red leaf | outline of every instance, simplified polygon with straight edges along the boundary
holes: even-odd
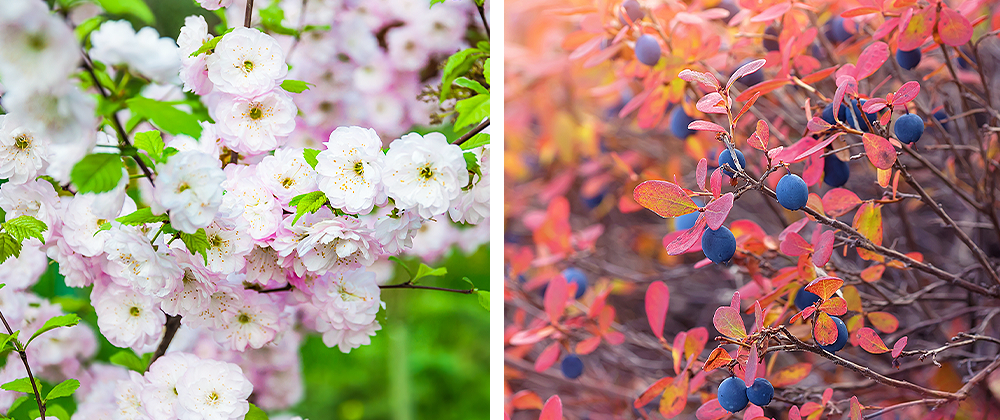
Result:
[[[721,406],[717,399],[713,399],[701,405],[696,412],[696,416],[697,420],[720,420],[724,418],[729,417],[731,413],[729,412]]]
[[[853,17],[866,15],[880,12],[880,9],[875,7],[857,7],[843,12],[840,16],[844,18],[849,18]]]
[[[654,180],[649,180],[637,185],[633,192],[633,197],[639,204],[648,209],[653,211],[662,217],[677,217],[698,210],[698,207],[682,188],[668,181]]]
[[[712,193],[714,198],[719,198],[721,194],[721,189],[723,172],[721,168],[717,168],[712,174],[710,180],[710,185]]]
[[[840,316],[846,314],[847,310],[847,304],[845,299],[839,296],[835,296],[825,301],[820,305],[818,309],[827,313],[831,315],[835,315]]]
[[[792,405],[789,410],[788,420],[802,420],[800,412],[799,407]]]
[[[801,153],[792,160],[792,162],[796,162],[801,160],[814,154],[822,150],[831,143],[838,138],[844,133],[837,133],[830,136],[826,139],[820,142]],[[820,119],[821,121],[826,122]]]
[[[815,311],[815,306],[808,306],[801,311],[797,313],[791,318],[790,317],[789,323],[793,323],[799,319],[806,319],[810,317]]]
[[[739,312],[731,307],[721,307],[717,309],[713,318],[713,324],[720,333],[728,337],[740,340],[747,336],[745,326]]]
[[[589,354],[597,349],[601,341],[601,336],[594,336],[581,341],[575,346],[575,350],[577,354],[583,354],[581,355]]]
[[[696,168],[696,180],[697,184],[702,191],[707,191],[705,182],[707,177],[707,158],[702,158],[699,162]]]
[[[863,327],[856,333],[859,345],[866,351],[873,354],[881,354],[890,351],[874,330],[868,327]]]
[[[541,399],[536,393],[528,390],[523,390],[514,394],[511,398],[511,405],[516,409],[522,410],[533,409],[541,410],[543,406]]]
[[[860,273],[860,277],[866,282],[874,282],[880,279],[886,268],[884,264],[877,264],[866,268]]]
[[[947,45],[955,47],[960,46],[968,42],[971,38],[973,34],[973,28],[969,21],[962,15],[956,11],[945,6],[942,9],[938,18],[938,33],[943,43]]]
[[[728,108],[726,105],[725,100],[719,92],[711,92],[702,97],[696,104],[696,109],[705,113],[728,114]]]
[[[568,288],[566,280],[562,275],[556,275],[549,283],[544,298],[544,306],[546,314],[548,315],[551,323],[556,324],[563,314],[568,297]]]
[[[859,402],[857,396],[852,396],[850,402],[850,420],[862,420],[862,411],[863,407]]]
[[[892,350],[892,354],[893,358],[898,358],[901,353],[907,344],[908,338],[905,336],[896,341]]]
[[[734,195],[730,192],[711,202],[705,207],[704,216],[710,229],[717,230],[721,227],[733,206],[734,200]]]
[[[744,76],[755,72],[761,68],[766,64],[766,59],[759,59],[747,63],[742,66],[736,70],[730,78],[727,83],[726,89],[727,93],[729,89],[736,80]]]
[[[646,89],[638,94],[629,101],[619,112],[618,117],[622,119],[638,108],[643,105],[654,89]]]
[[[763,120],[759,120],[756,125],[755,136],[751,136],[752,141],[748,140],[751,146],[757,149],[762,151],[766,151],[769,138],[769,131],[767,123]]]
[[[849,75],[847,76],[842,76],[837,78],[837,90],[835,91],[833,115],[838,118],[840,107],[844,106],[843,101],[846,94],[857,94],[857,80],[853,78],[854,77]]]
[[[539,420],[563,420],[562,411],[562,405],[560,397],[558,395],[554,395],[546,401],[545,405],[540,414]]]
[[[832,74],[837,71],[838,67],[837,66],[833,66],[828,68],[817,71],[801,78],[801,81],[807,84],[812,84],[828,77]]]
[[[936,11],[934,7],[927,7],[916,13],[913,13],[911,18],[907,19],[907,15],[914,9],[909,8],[905,11],[900,23],[900,28],[903,28],[899,35],[897,42],[897,48],[908,51],[919,48],[932,33],[935,16]]]
[[[712,90],[719,90],[720,85],[716,78],[711,73],[707,72],[703,73],[688,69],[683,69],[678,75],[680,79],[690,82],[697,82]]]
[[[559,358],[561,346],[559,342],[557,341],[552,343],[543,350],[535,361],[534,368],[537,372],[543,372],[553,365]]]
[[[896,150],[888,140],[883,137],[870,133],[864,133],[862,137],[866,154],[869,159],[876,168],[886,170],[892,167],[896,160]]]
[[[684,344],[684,352],[689,355],[693,355],[697,357],[703,351],[708,340],[708,332],[706,327],[697,327],[687,331],[687,332]]]
[[[722,132],[726,132],[726,129],[715,123],[709,121],[701,120],[697,120],[690,123],[687,128],[693,130],[699,131]]]
[[[860,108],[867,113],[875,113],[882,110],[882,109],[886,108],[886,99],[878,98],[867,100],[865,104]]]
[[[792,6],[790,2],[777,4],[766,9],[764,11],[749,20],[754,23],[771,21],[776,20],[784,15]]]
[[[862,202],[856,194],[849,190],[842,188],[836,188],[829,191],[824,195],[822,200],[824,209],[831,217],[838,217],[848,213]]]
[[[694,226],[690,229],[684,231],[674,239],[671,243],[667,244],[666,249],[668,255],[678,255],[684,253],[698,241],[700,240],[706,225],[705,217],[703,215],[699,215]]]
[[[729,353],[721,347],[718,347],[712,351],[705,363],[702,370],[710,371],[726,365],[733,360]]]
[[[855,79],[860,81],[873,74],[880,68],[889,57],[889,47],[885,42],[877,41],[865,48],[859,57],[855,72]]]
[[[842,286],[844,282],[842,279],[835,277],[821,277],[809,283],[805,288],[806,290],[819,296],[823,300],[827,300]]]
[[[755,317],[754,326],[754,331],[762,331],[764,324],[764,318],[762,310],[760,304],[759,300],[754,302],[754,313]]]
[[[524,331],[520,331],[512,336],[509,341],[510,344],[516,346],[534,344],[555,333],[557,330],[550,325],[544,325],[541,327]]]
[[[681,360],[683,353],[684,347],[684,343],[686,340],[687,332],[681,332],[675,337],[671,351],[673,360],[673,366],[676,375],[681,373]]]
[[[781,242],[780,247],[781,252],[790,256],[796,256],[808,254],[813,250],[811,245],[800,235],[794,232],[791,232],[786,235],[784,240]]]
[[[819,311],[813,329],[813,334],[817,343],[824,346],[828,346],[836,342],[839,334],[837,327],[831,316],[824,312]]]
[[[687,374],[684,374],[679,377],[680,380],[675,380],[665,389],[660,401],[659,412],[666,418],[672,418],[680,414],[683,410],[687,401],[689,380]]]
[[[792,223],[781,232],[778,236],[778,240],[784,240],[785,237],[791,233],[797,233],[811,221],[807,218],[802,218]]]
[[[799,382],[807,376],[811,372],[812,364],[808,363],[798,363],[785,368],[773,375],[769,380],[774,387],[779,388],[793,385]]]
[[[754,380],[756,377],[758,364],[760,363],[757,348],[756,346],[751,346],[746,366],[746,370],[744,380],[744,382],[748,387],[753,384]]]
[[[896,331],[899,326],[899,320],[893,315],[886,312],[872,312],[867,314],[869,320],[875,328],[884,333],[890,334]]]
[[[749,110],[754,104],[761,95],[761,92],[756,92],[744,104],[739,112],[733,121],[734,126],[744,114],[749,111]]]
[[[828,123],[819,116],[814,116],[811,120],[807,122],[807,128],[808,130],[816,133],[825,131],[833,127],[833,124]]]
[[[832,254],[835,236],[833,231],[824,231],[820,236],[818,241],[814,245],[814,252],[812,256],[812,263],[818,267],[824,266],[829,260]]]
[[[914,99],[918,94],[920,90],[920,84],[916,81],[910,81],[905,83],[896,91],[892,100],[892,105],[897,106],[902,105]],[[865,103],[868,105],[869,101]]]
[[[647,317],[654,335],[659,339],[663,340],[663,331],[666,315],[669,305],[669,289],[667,285],[660,281],[650,283],[645,296],[645,306]]]
[[[751,87],[741,93],[736,99],[739,101],[746,101],[759,92],[762,95],[773,91],[786,85],[791,83],[791,81],[787,79],[775,79],[762,82]]]
[[[665,114],[665,111],[668,104],[669,95],[666,86],[661,86],[654,89],[639,109],[636,119],[637,124],[640,128],[647,129],[651,128],[659,123]],[[618,45],[625,45],[623,43]]]
[[[641,408],[645,406],[654,399],[654,398],[662,393],[664,389],[671,384],[674,378],[672,377],[664,377],[654,383],[641,394],[635,401],[633,405],[636,408]]]

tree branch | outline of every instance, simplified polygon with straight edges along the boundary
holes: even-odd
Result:
[[[460,145],[467,141],[487,128],[490,124],[489,117],[487,119],[474,128],[464,135],[455,141],[453,144]]]
[[[26,351],[24,347],[16,340],[12,340],[13,345],[18,353],[27,372],[28,378],[33,390],[37,405],[38,405],[41,419],[45,419],[46,406],[41,397],[28,363]],[[13,335],[14,333],[2,313],[0,313],[0,317],[9,335]]]
[[[172,340],[180,326],[181,316],[168,315],[165,324],[165,333],[147,366],[147,370],[157,359],[165,354]]]

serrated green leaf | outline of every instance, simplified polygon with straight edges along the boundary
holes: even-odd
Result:
[[[200,228],[193,234],[183,232],[179,232],[180,238],[192,255],[199,254],[199,253],[203,256],[205,264],[207,265],[207,250],[211,247],[204,228]]]
[[[439,100],[442,102],[449,97],[453,81],[460,76],[465,75],[478,58],[484,56],[483,52],[474,48],[470,48],[457,52],[449,57],[442,71],[442,86]]]
[[[316,149],[310,149],[308,148],[303,151],[305,161],[306,161],[314,170],[318,162],[317,157],[320,151]]]
[[[482,146],[490,144],[490,135],[486,133],[479,133],[463,143],[460,146],[462,150],[470,150]]]
[[[303,81],[295,80],[286,80],[281,83],[281,88],[289,92],[296,93],[300,93],[310,88],[310,85],[315,85]]]
[[[161,129],[173,135],[181,134],[185,134],[197,139],[201,136],[202,127],[199,123],[199,119],[194,115],[180,110],[168,103],[143,97],[137,97],[126,100],[126,104],[131,111],[137,115],[147,119]]]
[[[83,43],[89,34],[98,28],[107,18],[101,15],[100,15],[89,18],[75,28],[74,31],[78,42]]]
[[[490,64],[490,58],[487,58],[484,64],[484,76],[486,83],[491,84],[490,77],[490,71],[491,73]]]
[[[490,304],[489,295],[490,295],[489,291],[485,291],[479,290],[477,292],[480,304],[488,311],[490,310]]]
[[[447,274],[447,268],[443,267],[435,268],[430,267],[425,264],[421,263],[418,268],[417,272],[412,281],[416,281],[424,277],[433,276],[442,276]]]
[[[482,84],[476,81],[469,79],[465,77],[460,77],[455,79],[453,83],[465,88],[473,90],[477,93],[484,94],[488,94],[489,92]]]
[[[206,53],[210,51],[214,51],[215,48],[225,34],[216,36],[209,40],[204,42],[198,49],[190,54],[189,57],[195,57],[203,53]]]
[[[476,46],[477,49],[484,53],[489,54],[490,50],[490,42],[488,41],[479,41]]]
[[[119,365],[140,373],[145,373],[148,365],[141,360],[132,350],[122,350],[110,357],[110,362],[114,364]]]
[[[455,105],[455,111],[458,115],[455,122],[454,126],[456,130],[474,124],[478,123],[486,118],[490,115],[490,94],[478,94],[478,95],[458,101]]]
[[[296,207],[296,213],[292,223],[293,226],[301,216],[308,213],[314,213],[326,203],[327,198],[321,190],[299,195],[295,197],[290,201],[290,205]]]
[[[71,396],[80,386],[80,382],[75,379],[68,379],[61,382],[51,389],[45,397],[45,401],[63,397]]]
[[[164,147],[165,145],[160,132],[156,130],[142,132],[135,134],[135,147],[148,153],[150,158],[157,162],[163,163],[167,160],[163,156]]]
[[[165,160],[174,155],[180,152],[179,151],[179,150],[173,147],[168,147],[164,149],[163,153],[163,157]]]
[[[248,412],[245,417],[245,420],[269,420],[268,415],[262,410],[250,402],[250,408]]]
[[[21,404],[30,400],[34,400],[34,396],[32,392],[32,395],[24,395],[16,399],[11,406],[7,411],[8,416],[15,411]]]
[[[147,223],[165,222],[169,221],[169,217],[167,214],[159,215],[153,215],[151,207],[145,207],[127,215],[115,219],[116,221],[125,225],[135,226]]]
[[[115,188],[123,176],[123,165],[119,155],[108,153],[89,154],[76,164],[71,171],[70,176],[79,193],[100,193],[109,191]]]
[[[20,241],[23,241],[33,237],[44,243],[44,239],[41,233],[48,229],[45,223],[32,216],[22,215],[2,224],[4,230]]]
[[[13,334],[9,335],[5,334],[0,334],[0,351],[6,350],[6,347],[10,344],[15,343],[21,330],[16,330]],[[11,344],[11,348],[16,350],[15,346]]]
[[[82,320],[75,314],[66,314],[51,318],[44,323],[42,327],[35,332],[28,340],[25,344],[25,348],[37,337],[44,333],[59,327],[68,327],[77,325]]]
[[[31,383],[27,377],[11,381],[2,385],[0,385],[0,389],[17,392],[22,392],[30,394],[34,393]],[[41,385],[36,379],[35,384],[41,390]]]
[[[284,11],[279,6],[277,2],[271,4],[271,6],[259,10],[259,14],[261,18],[261,25],[269,32],[285,35],[298,36],[299,32],[294,29],[286,27],[281,23],[284,19]]]
[[[141,0],[97,0],[101,7],[109,13],[117,15],[131,15],[138,18],[147,24],[151,24],[155,22],[155,17],[147,5]]]
[[[8,233],[0,233],[0,264],[11,257],[15,258],[19,257],[22,245],[21,242],[16,239]]]

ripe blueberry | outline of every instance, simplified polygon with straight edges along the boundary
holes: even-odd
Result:
[[[824,109],[821,114],[821,118],[829,124],[835,124],[833,113],[833,104],[828,104]],[[847,110],[845,106],[841,105],[839,109],[837,115],[840,122],[846,122],[847,116]]]
[[[776,27],[770,26],[766,28],[764,34],[771,37],[767,37],[763,38],[763,47],[768,51],[778,51],[780,47],[778,39],[780,32]],[[774,39],[769,38],[774,36]]]
[[[850,174],[850,169],[847,162],[842,161],[834,154],[824,157],[824,183],[835,188],[843,186],[848,181]]]
[[[681,231],[686,230],[691,228],[695,225],[700,212],[694,212],[679,216],[674,219],[674,231]],[[699,207],[703,205],[703,201],[697,198],[691,198]]]
[[[578,268],[570,267],[561,272],[567,283],[576,283],[577,287],[575,295],[575,298],[578,299],[584,295],[588,282],[586,274]]]
[[[752,73],[745,75],[739,79],[740,83],[746,86],[753,86],[760,83],[764,81],[764,74],[762,69],[758,69]],[[737,69],[748,63],[753,61],[749,59],[745,59],[736,67]]]
[[[831,353],[834,353],[844,348],[848,340],[848,331],[845,323],[839,317],[831,316],[838,329],[838,335],[836,341],[832,344],[828,346],[819,345],[822,349]]]
[[[747,388],[744,381],[734,376],[731,376],[723,381],[719,386],[718,395],[718,401],[721,406],[729,412],[734,413],[741,411],[748,405],[749,401],[746,390]]]
[[[715,263],[728,263],[734,254],[736,249],[735,235],[725,226],[720,226],[719,230],[706,229],[702,236],[701,245],[705,256]]]
[[[686,114],[682,106],[675,106],[671,114],[670,127],[671,133],[678,138],[685,139],[689,136],[694,134],[695,130],[688,129],[688,125],[692,122],[696,120],[695,119]]]
[[[622,4],[629,19],[626,19],[624,15],[619,15],[620,20],[623,25],[628,25],[630,20],[633,22],[635,22],[642,18],[644,14],[638,1],[634,0],[625,0]]]
[[[949,118],[948,114],[942,109],[937,111],[933,114],[933,117],[937,119],[941,123],[943,128],[947,131],[949,122],[945,121]]]
[[[728,148],[725,148],[720,154],[717,159],[719,168],[723,166],[723,164],[728,164],[729,168],[736,169],[735,163]],[[746,169],[746,161],[742,152],[738,149],[734,149],[737,155],[741,168]],[[727,175],[732,177],[736,174],[732,170],[724,169],[723,172]]]
[[[797,210],[805,206],[808,200],[809,191],[808,187],[802,178],[794,174],[787,174],[780,179],[775,190],[777,199],[782,206],[790,210]]]
[[[922,56],[921,50],[918,48],[916,49],[907,51],[903,50],[897,50],[895,57],[898,64],[903,68],[907,70],[911,70],[917,66],[921,60]]]
[[[571,354],[566,356],[561,363],[561,370],[565,377],[569,379],[576,379],[582,375],[584,367],[582,360],[576,355]]]
[[[906,114],[897,119],[894,125],[894,133],[900,142],[908,144],[918,141],[924,132],[924,122],[922,118],[915,114]]]
[[[654,66],[659,61],[661,54],[661,48],[658,42],[652,35],[644,34],[637,39],[635,43],[635,54],[637,59],[642,63],[648,66]]]
[[[854,22],[846,20],[840,16],[836,16],[828,22],[828,28],[825,33],[828,39],[836,43],[842,43],[848,39],[853,35],[846,29],[845,24],[854,28]]]
[[[758,406],[767,406],[771,401],[774,394],[774,389],[771,383],[767,379],[761,378],[756,378],[753,383],[753,384],[746,388],[746,394],[749,401],[750,402]]]
[[[816,302],[820,300],[819,296],[809,291],[805,290],[805,285],[798,290],[796,294],[794,301],[795,306],[801,311],[807,307],[812,306]]]

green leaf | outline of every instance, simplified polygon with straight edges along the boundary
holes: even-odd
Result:
[[[491,83],[490,78],[490,58],[487,58],[484,64],[484,75],[485,81],[489,84]]]
[[[160,132],[155,130],[136,133],[135,138],[134,146],[139,149],[146,151],[154,161],[162,163],[166,161],[163,155],[164,147],[165,145]]]
[[[480,83],[476,81],[469,79],[465,77],[460,77],[454,80],[454,84],[470,89],[480,94],[489,94],[489,91]]]
[[[44,239],[41,233],[47,230],[46,224],[34,217],[26,215],[22,215],[2,224],[4,230],[20,241],[23,241],[33,237],[44,243]]]
[[[446,1],[444,0],[431,0],[431,4],[430,5],[431,7],[436,4],[440,3],[444,3]]]
[[[318,162],[317,157],[320,151],[316,149],[310,149],[306,148],[308,149],[304,149],[304,159],[314,170]]]
[[[489,298],[490,292],[486,291],[479,290],[477,292],[480,304],[488,311],[490,310],[490,302]]]
[[[152,12],[146,4],[141,0],[97,0],[101,7],[109,13],[117,15],[132,15],[138,18],[147,24],[151,24],[155,22],[155,18]]]
[[[447,268],[443,267],[435,268],[430,267],[425,264],[421,263],[418,268],[417,272],[412,281],[415,281],[428,276],[442,276],[447,274]]]
[[[310,85],[315,86],[314,84],[308,83],[303,81],[295,80],[286,80],[281,83],[281,88],[289,92],[296,93],[300,93],[306,90],[308,90]]]
[[[173,135],[182,134],[188,135],[196,139],[200,137],[202,128],[196,116],[180,110],[168,103],[143,97],[137,97],[126,100],[126,104],[131,111],[137,115],[152,121],[156,126]]]
[[[114,364],[119,365],[140,373],[145,373],[148,363],[144,363],[132,350],[122,350],[110,357],[110,362]]]
[[[489,41],[479,41],[476,46],[476,48],[480,51],[484,53],[489,54],[490,50],[490,45]]]
[[[475,153],[471,152],[464,152],[463,156],[465,160],[467,167],[468,171],[482,177],[481,168],[479,164],[478,158]]]
[[[456,130],[470,125],[478,123],[486,118],[490,115],[490,94],[480,94],[475,96],[458,101],[455,105],[455,111],[458,115],[455,122],[454,126]]]
[[[63,397],[70,396],[80,387],[80,382],[75,379],[68,379],[58,384],[49,391],[45,398],[45,401]]]
[[[112,226],[110,222],[104,222],[104,223],[100,225],[99,230],[95,231],[94,236],[96,236],[99,232],[104,231],[110,230]]]
[[[32,395],[24,395],[16,399],[11,406],[7,411],[8,416],[15,411],[21,404],[30,400],[34,401],[34,396],[32,391]]]
[[[269,7],[260,9],[259,12],[261,19],[261,25],[269,32],[285,35],[289,35],[298,37],[299,33],[297,30],[285,26],[281,23],[284,19],[284,11],[280,8],[278,3],[274,2]]]
[[[470,48],[457,52],[449,57],[442,71],[442,85],[440,99],[441,102],[448,98],[451,91],[451,87],[454,80],[468,72],[477,59],[485,55],[482,51],[474,48]]]
[[[54,404],[46,407],[46,417],[47,419],[51,417],[55,418],[59,420],[70,420],[70,416],[68,412],[62,407]],[[37,409],[34,409],[30,415],[33,416],[37,416],[39,413]],[[36,418],[38,417],[31,417]]]
[[[211,247],[204,228],[199,228],[194,234],[190,234],[183,232],[179,233],[181,239],[188,249],[189,252],[193,255],[201,253],[207,266],[207,250]]]
[[[490,135],[485,133],[479,133],[463,143],[460,146],[462,150],[470,150],[482,146],[490,144]]]
[[[169,217],[167,214],[157,215],[152,214],[152,210],[149,206],[145,208],[139,209],[132,213],[115,219],[118,222],[127,225],[134,226],[141,225],[146,223],[165,222],[169,221]]]
[[[16,330],[13,334],[9,335],[5,334],[0,334],[1,338],[0,339],[0,351],[6,350],[7,345],[12,343],[16,341],[21,330]],[[12,345],[11,348],[16,350],[15,346]]]
[[[107,18],[101,15],[100,15],[89,18],[75,28],[74,32],[77,38],[78,42],[83,43],[89,34],[98,28]]]
[[[387,259],[393,261],[399,264],[407,273],[410,277],[412,280],[413,276],[413,272],[412,271],[406,264],[403,260],[395,256],[391,256]]]
[[[94,153],[86,156],[73,167],[70,174],[71,181],[76,185],[78,193],[100,193],[109,191],[115,188],[122,177],[123,165],[119,155],[108,153]]]
[[[327,198],[321,190],[299,195],[291,199],[289,206],[296,206],[296,213],[292,223],[293,226],[301,216],[307,213],[314,213],[326,203]]]
[[[268,415],[262,410],[250,402],[250,408],[244,419],[247,420],[269,420]]]
[[[3,384],[0,388],[1,389],[9,391],[22,392],[30,394],[35,394],[30,381],[29,382],[29,378],[25,377]],[[35,384],[41,390],[41,385],[36,379]]]
[[[0,234],[0,264],[11,257],[19,257],[22,245],[16,238],[5,232]]]
[[[217,45],[221,40],[224,35],[230,32],[236,28],[228,28],[221,34],[223,35],[216,36],[209,40],[204,42],[201,47],[189,55],[189,57],[195,57],[203,53],[215,52],[213,51]],[[224,13],[220,17],[224,22]]]
[[[35,332],[28,340],[24,347],[26,347],[37,337],[44,333],[56,328],[74,326],[78,324],[81,320],[76,314],[66,314],[51,318],[44,323],[42,327]]]

